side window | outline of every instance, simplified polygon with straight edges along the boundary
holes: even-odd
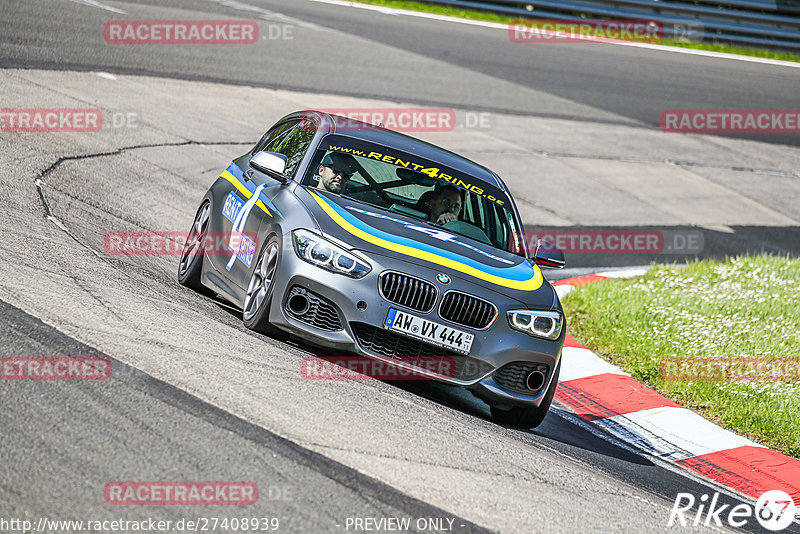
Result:
[[[484,229],[487,227],[485,219],[485,208],[483,204],[483,199],[482,199],[476,195],[471,194],[467,194],[464,202],[468,205],[469,209],[464,211],[463,219],[479,228]]]
[[[289,176],[293,176],[299,164],[302,160],[308,149],[312,141],[315,134],[315,128],[310,126],[308,122],[300,122],[295,124],[294,128],[284,137],[277,148],[272,151],[286,155],[288,159],[285,174]]]
[[[289,132],[297,123],[297,121],[289,121],[277,125],[265,134],[253,150],[252,155],[260,151],[270,151],[274,152]]]
[[[510,231],[509,244],[508,250],[515,254],[525,256],[525,250],[524,246],[525,234],[522,228],[518,228],[513,216],[508,212],[509,233]]]
[[[506,248],[506,243],[508,243],[508,223],[509,219],[506,211],[492,204],[490,211],[494,222],[490,225],[491,231],[489,236],[492,242],[501,248]]]

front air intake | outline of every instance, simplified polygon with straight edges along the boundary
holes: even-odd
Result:
[[[425,313],[431,312],[436,302],[438,291],[434,285],[421,279],[397,272],[388,271],[381,274],[379,285],[381,297],[390,302]]]
[[[497,316],[497,309],[492,303],[471,295],[457,291],[448,291],[444,296],[439,311],[439,315],[446,320],[475,329],[484,329],[489,327],[494,321]]]

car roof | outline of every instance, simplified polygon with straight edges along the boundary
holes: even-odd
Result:
[[[413,137],[354,119],[312,110],[297,112],[303,114],[316,114],[320,120],[320,130],[325,133],[335,134],[385,146],[416,155],[441,164],[485,182],[508,194],[508,189],[500,178],[492,171],[486,167],[457,154],[432,144]],[[357,124],[358,128],[348,128],[344,131],[337,131],[336,122],[333,117],[348,121],[348,124]]]

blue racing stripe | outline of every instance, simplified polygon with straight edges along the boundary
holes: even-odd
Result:
[[[252,181],[244,179],[244,174],[242,170],[239,166],[232,162],[226,170],[232,174],[251,194],[255,192],[256,186]],[[266,206],[280,217],[283,218],[281,213],[271,200],[262,194],[260,199]]]
[[[421,250],[457,261],[496,276],[516,281],[528,281],[536,274],[531,265],[524,261],[517,265],[509,267],[493,267],[456,253],[418,241],[393,234],[388,233],[371,226],[366,223],[335,203],[326,200],[326,203],[348,222],[357,228],[372,235],[393,243]]]

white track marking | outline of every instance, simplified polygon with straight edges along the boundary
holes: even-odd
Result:
[[[399,15],[443,21],[468,25],[499,29],[508,32],[508,25],[493,22],[472,20],[455,17],[391,8],[341,0],[308,0],[314,2],[375,11],[387,15]],[[725,53],[668,46],[634,42],[614,41],[616,42],[602,42],[605,44],[643,48],[667,52],[756,63],[794,68],[800,68],[800,63]]]
[[[716,491],[739,501],[754,503],[756,499],[739,494],[731,489],[712,480],[678,466],[657,456],[648,455],[641,450],[634,447],[629,443],[620,439],[616,436],[608,433],[567,410],[551,407],[551,412],[572,424],[615,446],[619,447],[638,456],[647,458],[656,465],[664,469],[693,481],[706,487],[712,488]],[[800,520],[796,521],[800,525]]]
[[[642,276],[647,272],[648,268],[646,267],[635,267],[633,268],[629,268],[611,271],[596,273],[597,276],[601,276],[605,278],[626,278],[638,276]],[[563,285],[556,285],[554,288],[559,298],[562,298],[574,289],[575,286],[565,284]]]
[[[237,0],[207,0],[207,1],[237,10],[258,14],[262,20],[279,23],[294,25],[305,28],[320,29],[320,27],[315,24],[307,22],[287,16],[281,13],[244,3]]]
[[[95,0],[71,0],[69,1],[82,4],[120,14],[127,14],[126,12],[120,9],[105,5]]]
[[[619,438],[600,429],[596,426],[586,421],[579,416],[567,410],[563,410],[552,405],[549,411],[576,426],[611,444],[641,457],[645,455],[641,450],[634,447],[626,441]],[[555,404],[559,401],[554,400]]]
[[[574,288],[574,286],[568,285],[559,285],[554,287],[555,291],[559,298],[563,298],[566,295]]]
[[[686,457],[693,457],[731,449],[742,446],[763,447],[754,442],[723,429],[688,409],[675,407],[659,407],[617,416],[596,422],[602,426],[614,422],[628,428],[640,429],[654,445],[657,449],[668,448],[686,451]]]
[[[95,74],[100,77],[103,78],[110,80],[117,80],[118,78],[114,75],[110,73],[104,72],[96,72]]]
[[[598,275],[606,278],[626,278],[639,276],[643,276],[647,272],[648,268],[646,267],[641,267],[637,268],[629,268],[618,270],[595,273]]]
[[[606,362],[588,349],[569,347],[564,347],[562,351],[562,366],[559,378],[559,382],[563,382],[603,374],[613,374],[627,376],[631,376],[609,362]]]
[[[67,228],[61,220],[51,215],[47,216],[48,221],[49,220],[59,228],[64,231],[68,232]]]

